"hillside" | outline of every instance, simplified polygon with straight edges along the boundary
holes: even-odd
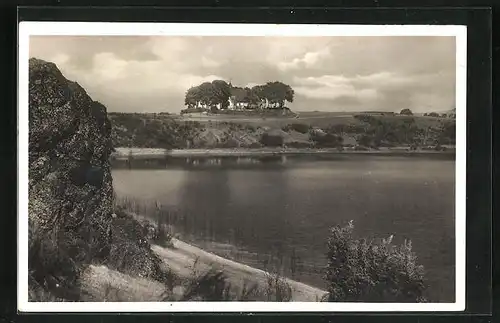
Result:
[[[444,145],[455,145],[455,119],[414,116],[389,115],[375,116],[364,114],[332,113],[323,112],[301,114],[295,117],[268,118],[241,116],[185,116],[181,117],[172,115],[110,113],[109,117],[112,125],[113,147],[130,147],[176,149],[211,148],[254,148],[283,146],[297,148],[337,148],[354,147],[376,149],[381,147],[402,146],[418,148],[437,147]]]

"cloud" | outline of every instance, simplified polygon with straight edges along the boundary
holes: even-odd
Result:
[[[213,68],[217,67],[221,65],[222,64],[212,59],[208,58],[204,56],[203,55],[201,62],[203,67]]]
[[[56,63],[67,78],[79,82],[93,98],[105,104],[110,111],[159,111],[178,112],[183,106],[185,92],[191,86],[216,79],[223,79],[239,86],[252,86],[272,81],[281,81],[290,85],[296,92],[293,109],[304,110],[322,108],[332,110],[340,109],[359,110],[380,109],[396,111],[407,107],[417,111],[445,110],[454,105],[455,95],[455,42],[453,37],[212,37],[111,36],[107,37],[87,36],[38,36],[30,38],[30,55]]]
[[[370,88],[358,89],[353,85],[352,80],[343,76],[325,75],[318,77],[295,78],[295,84],[299,85],[294,87],[296,92],[306,97],[317,99],[335,100],[340,98],[351,97],[361,101],[377,99],[378,93],[376,89]]]
[[[286,62],[287,61],[278,63],[279,68],[284,71],[293,70],[301,68],[310,68],[315,67],[330,56],[330,52],[328,47],[318,51],[305,53],[302,57],[298,58],[294,58],[292,61]]]

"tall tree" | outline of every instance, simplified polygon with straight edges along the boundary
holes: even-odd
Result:
[[[197,86],[189,88],[185,96],[185,105],[189,107],[193,107],[200,103],[211,108],[220,105],[221,109],[227,108],[229,104],[229,98],[232,97],[238,102],[243,102],[247,103],[251,106],[255,106],[258,102],[267,104],[269,103],[274,106],[284,107],[286,101],[293,102],[294,96],[294,90],[288,85],[278,81],[273,82],[269,82],[263,85],[259,85],[249,88],[233,87],[224,80],[215,80],[211,82],[205,82]]]
[[[212,86],[213,96],[212,103],[216,105],[216,104],[220,104],[222,109],[226,109],[228,107],[229,103],[229,98],[231,95],[231,88],[229,84],[225,81],[223,80],[216,80],[212,81]]]
[[[249,104],[249,106],[255,106],[259,101],[260,100],[257,94],[251,88],[247,87],[244,88],[245,92],[244,101],[245,102]]]
[[[185,96],[185,100],[184,104],[189,108],[191,108],[195,107],[200,100],[200,91],[198,86],[196,86],[188,89]]]
[[[278,81],[273,81],[275,82],[270,82],[266,83],[264,92],[267,98],[272,104],[277,105],[281,108],[285,106],[285,101],[293,102],[294,96],[294,90],[288,85]]]
[[[260,102],[261,104],[266,103],[267,100],[268,102],[266,91],[266,86],[262,85],[257,85],[251,88],[251,92],[253,93],[253,96],[255,96],[256,102]]]
[[[216,102],[214,87],[212,83],[210,82],[204,82],[198,86],[199,90],[200,99],[199,102],[204,105],[208,107],[211,107],[217,104],[219,102]]]

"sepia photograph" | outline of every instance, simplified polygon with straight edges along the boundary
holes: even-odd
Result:
[[[162,311],[166,312],[323,311],[448,311],[465,309],[465,240],[466,26],[298,25],[21,22],[19,29],[19,127],[18,302],[20,311]]]

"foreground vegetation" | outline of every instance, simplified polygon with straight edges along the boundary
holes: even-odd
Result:
[[[335,302],[363,301],[368,302],[426,302],[425,292],[426,288],[423,266],[418,265],[410,241],[398,246],[392,245],[392,237],[377,242],[354,238],[354,226],[352,222],[331,228],[326,253],[328,264],[324,271],[326,295],[316,301]],[[231,283],[223,270],[214,268],[207,270],[198,268],[196,259],[192,264],[190,277],[180,276],[167,267],[162,267],[158,258],[158,275],[146,278],[164,286],[164,291],[156,301],[294,301],[291,286],[278,267],[268,271],[265,284],[247,281],[238,286]],[[65,282],[59,281],[43,286],[37,284],[34,276],[67,268],[72,264],[66,262],[68,258],[42,246],[52,241],[33,232],[30,247],[31,272],[29,277],[36,282],[30,285],[30,300],[35,301],[126,301],[131,298],[110,282],[100,287],[105,290],[103,299],[96,299],[89,296],[92,292],[82,286],[80,275],[69,277]],[[122,199],[117,202],[114,224],[132,233],[128,239],[137,239],[143,243],[144,250],[151,250],[151,244],[161,245],[166,248],[172,248],[173,228],[168,221],[164,210],[158,205],[142,205],[142,211],[153,212],[155,217],[149,220],[132,216],[141,208],[128,199]],[[128,273],[133,277],[142,277],[133,266],[133,244],[120,244],[124,250],[119,255],[120,259],[110,259],[107,263],[110,269]],[[77,272],[81,274],[87,269],[83,265]],[[112,265],[119,263],[123,266]]]
[[[424,291],[425,291],[424,268],[416,263],[416,254],[412,251],[411,241],[405,241],[403,245],[399,246],[392,245],[392,236],[377,243],[365,239],[357,240],[353,238],[354,225],[351,221],[347,226],[337,226],[331,229],[331,233],[328,242],[328,262],[326,277],[329,292],[328,301],[396,302],[425,302]]]

